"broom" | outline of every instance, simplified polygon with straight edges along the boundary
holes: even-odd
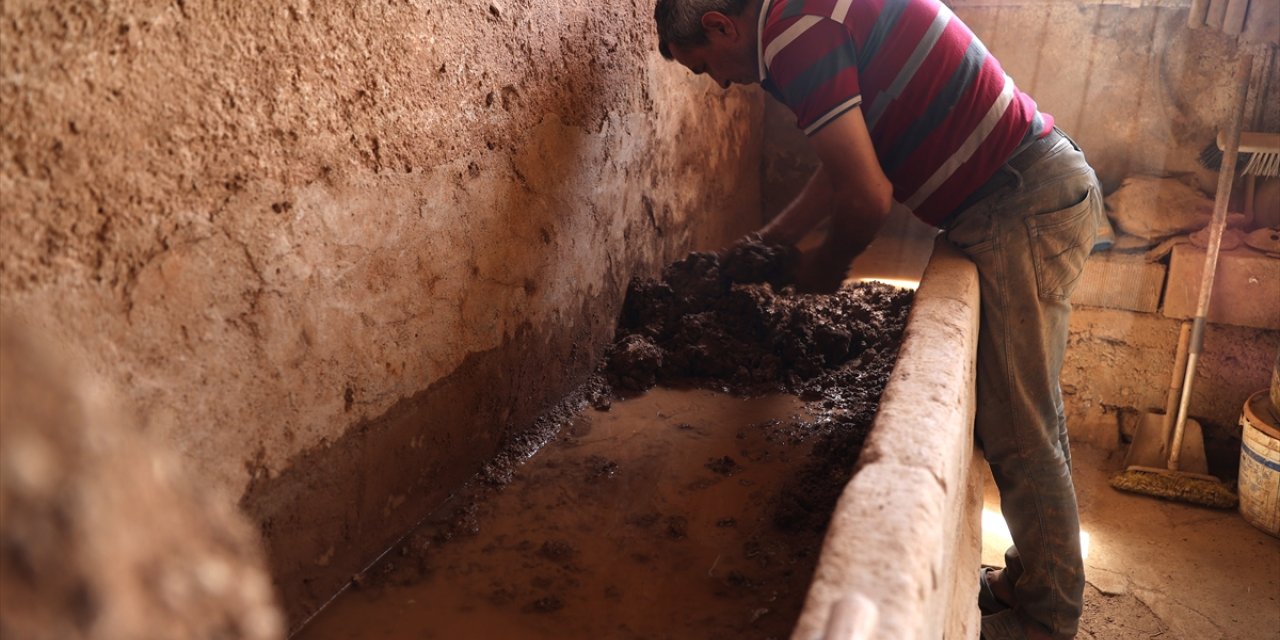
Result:
[[[1240,176],[1280,177],[1280,133],[1240,132],[1237,164],[1243,164]],[[1205,168],[1216,171],[1220,170],[1226,146],[1224,132],[1220,132],[1215,140],[1210,142],[1201,152],[1198,162]]]
[[[1236,107],[1226,132],[1224,149],[1210,230],[1210,237],[1202,273],[1196,315],[1194,319],[1176,419],[1172,424],[1172,432],[1166,427],[1161,449],[1168,452],[1165,468],[1133,463],[1112,479],[1111,485],[1117,489],[1217,508],[1235,508],[1238,497],[1217,478],[1207,474],[1190,472],[1180,468],[1192,385],[1203,342],[1204,329],[1222,237],[1226,224],[1226,213],[1241,141],[1241,125],[1252,65],[1252,56],[1244,56],[1237,76]],[[1135,438],[1130,454],[1139,450],[1139,438]],[[1195,453],[1197,457],[1204,454],[1202,444]]]
[[[1280,177],[1280,133],[1241,132],[1238,150],[1239,154],[1237,164],[1244,165],[1239,174],[1246,177],[1244,201],[1245,226],[1253,224],[1255,217],[1254,203],[1257,177],[1269,178]],[[1216,140],[1209,143],[1201,153],[1198,161],[1203,167],[1216,171],[1220,170],[1226,143],[1223,134],[1219,133]]]

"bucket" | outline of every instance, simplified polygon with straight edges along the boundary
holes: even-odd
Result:
[[[1239,476],[1239,510],[1246,521],[1273,536],[1280,537],[1280,421],[1271,407],[1269,393],[1265,390],[1253,394],[1245,404],[1240,423],[1243,428]]]
[[[1280,351],[1278,351],[1276,359],[1274,363],[1270,387],[1270,401],[1276,416],[1280,416]]]

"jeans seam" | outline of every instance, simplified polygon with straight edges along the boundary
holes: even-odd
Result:
[[[1002,230],[996,228],[1001,222],[1012,223],[1006,220],[996,221],[993,217],[992,236],[992,249],[997,250],[999,302],[1002,308],[1009,308],[1007,278],[1013,266],[1008,263],[1009,257],[999,239],[1003,235]],[[1045,509],[1042,493],[1037,486],[1033,491],[1036,517],[1038,554],[1042,559],[1051,556],[1046,532]],[[1004,370],[1002,374],[1006,397],[1014,398],[1013,377],[1009,374],[1013,369],[1011,344],[1012,334],[1006,322],[1001,337]],[[1016,462],[1025,468],[1027,461],[1027,442],[1022,429],[1010,429],[1017,451]],[[1060,614],[1058,605],[1059,596],[1056,589],[1051,588],[1049,597],[1054,605],[1050,607],[1050,630],[1061,628]],[[1049,586],[1058,584],[1057,570],[1051,561],[1045,569]]]
[[[996,474],[1005,498],[1005,484],[1014,489],[1004,507],[1012,509],[1010,521],[1026,551],[1037,559],[1034,570],[1021,578],[1024,596],[1032,599],[1023,613],[1058,638],[1075,627],[1081,604],[1077,590],[1083,578],[1078,539],[1072,552],[1066,544],[1075,538],[1059,528],[1078,517],[1065,510],[1067,498],[1074,500],[1064,412],[1059,410],[1061,399],[1060,383],[1042,402],[1022,387],[1020,375],[1047,373],[1048,365],[1023,371],[1022,358],[1030,357],[1032,345],[1022,335],[1014,313],[1041,313],[1040,319],[1030,318],[1028,330],[1043,332],[1045,340],[1058,337],[1062,300],[1041,297],[1036,263],[1031,250],[1035,232],[1028,234],[1029,217],[1059,209],[1053,205],[1079,193],[1075,183],[1088,176],[1092,185],[1096,179],[1082,158],[1068,152],[1077,145],[1064,144],[1027,170],[1021,190],[1003,190],[985,202],[980,212],[990,218],[982,231],[990,241],[964,250],[980,264],[986,287],[994,287],[982,308],[995,310],[992,319],[999,322],[989,350],[992,387],[982,395],[991,401],[980,407],[985,435],[1002,443],[984,442],[1005,467]],[[1100,193],[1094,185],[1087,195],[1100,207]],[[1044,472],[1052,466],[1053,473],[1065,473],[1067,478],[1048,478]],[[1048,356],[1049,342],[1038,347]],[[982,233],[968,233],[966,237],[981,237]],[[974,249],[983,249],[980,261]],[[981,213],[975,209],[965,215]]]

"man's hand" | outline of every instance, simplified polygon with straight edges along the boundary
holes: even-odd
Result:
[[[752,284],[768,282],[775,287],[785,286],[793,281],[797,256],[797,251],[791,246],[770,243],[761,237],[759,233],[749,233],[718,253],[720,272],[722,276],[735,283]]]
[[[753,231],[746,234],[738,239],[728,246],[723,248],[717,252],[718,257],[723,261],[728,257],[741,252],[747,245],[762,243],[763,241],[761,233],[757,231]]]
[[[795,284],[797,291],[802,293],[823,294],[832,294],[840,289],[845,279],[853,257],[833,243],[825,242],[818,247],[802,254],[799,258],[795,271]]]

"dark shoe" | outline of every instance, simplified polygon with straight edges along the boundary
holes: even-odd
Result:
[[[981,640],[1027,640],[1016,612],[1010,608],[991,615],[986,615],[981,618],[980,636]]]
[[[995,570],[997,567],[983,566],[980,569],[980,588],[978,600],[978,605],[983,616],[987,616],[1001,612],[1009,609],[1012,607],[997,597],[991,587],[989,580],[989,573]]]

